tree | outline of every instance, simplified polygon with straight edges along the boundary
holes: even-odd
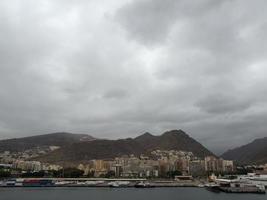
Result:
[[[11,175],[10,171],[4,170],[5,169],[0,169],[0,178],[6,178],[11,177]]]
[[[170,178],[175,178],[175,176],[179,176],[183,174],[179,171],[177,170],[173,171],[168,171],[167,173],[167,177]]]
[[[113,171],[108,171],[106,175],[105,174],[105,178],[110,178],[115,177],[115,172]]]
[[[64,169],[61,169],[59,172],[60,175],[61,173],[62,177],[67,178],[77,178],[81,177],[84,173],[84,171],[76,168],[68,168]]]
[[[95,171],[89,171],[87,177],[91,178],[94,177],[95,177]]]
[[[22,174],[22,178],[23,177],[27,178],[28,177],[43,178],[45,175],[45,171],[34,172],[28,171],[27,172]]]

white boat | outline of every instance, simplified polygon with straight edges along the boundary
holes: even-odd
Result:
[[[110,182],[107,184],[111,187],[126,187],[131,183],[128,181],[113,181],[115,182]]]
[[[16,181],[15,186],[20,187],[24,186],[23,185],[24,179],[20,178],[17,178]]]
[[[105,181],[87,181],[86,180],[85,185],[91,186],[95,186],[101,184],[105,183],[103,182]]]
[[[156,187],[152,185],[148,182],[144,182],[142,181],[136,184],[135,185],[136,188],[151,188]]]
[[[65,181],[57,181],[56,183],[55,181],[55,186],[62,186],[71,184],[73,182]]]
[[[265,194],[265,189],[264,185],[260,184],[254,184],[249,181],[247,180],[249,179],[240,179],[240,178],[238,179],[231,180],[227,179],[216,179],[216,183],[219,185],[219,189],[222,191],[229,193],[254,193]]]
[[[119,187],[120,186],[116,181],[114,182],[110,182],[107,184],[111,187]]]
[[[76,184],[76,185],[80,185],[81,186],[86,185],[86,182],[79,182],[79,180]]]
[[[267,175],[259,175],[253,174],[249,174],[244,176],[239,176],[239,179],[242,181],[257,185],[264,185],[267,189]]]

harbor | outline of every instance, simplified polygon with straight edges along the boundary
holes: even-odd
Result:
[[[246,193],[265,194],[266,192],[266,183],[265,175],[248,174],[248,175],[237,176],[235,179],[231,179],[221,178],[215,179],[214,182],[205,185],[207,189],[213,192],[237,193]]]
[[[229,179],[219,178],[211,182],[205,182],[202,180],[170,180],[160,180],[134,179],[119,179],[97,178],[25,178],[9,179],[0,181],[0,188],[22,188],[38,187],[40,188],[53,187],[80,188],[78,187],[85,188],[173,188],[184,187],[201,188],[206,189],[211,192],[220,193],[218,192],[233,193],[243,193],[266,194],[266,185],[260,183],[255,183],[254,177],[250,176],[241,176],[236,179],[231,180]],[[260,179],[263,183],[264,180],[259,175],[257,180]],[[254,182],[250,181],[254,179]]]
[[[16,179],[11,179],[5,180],[0,182],[0,187],[57,187],[98,187],[125,188],[125,187],[129,188],[133,187],[138,188],[143,188],[164,187],[198,187],[200,183],[199,181],[178,181],[180,182],[169,180],[158,180],[136,179],[104,179],[98,178],[100,179],[82,178],[27,178],[23,179],[20,178]]]

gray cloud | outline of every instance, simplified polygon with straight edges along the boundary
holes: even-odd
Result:
[[[175,25],[191,19],[192,18],[198,17],[214,7],[220,5],[221,3],[208,0],[201,0],[193,3],[185,0],[178,0],[180,1],[170,0],[163,1],[157,0],[139,0],[135,1],[132,1],[119,9],[116,15],[116,18],[120,23],[123,27],[125,27],[131,37],[135,38],[145,44],[149,45],[158,44],[164,42],[167,38],[172,29]]]
[[[220,94],[215,94],[212,96],[207,96],[203,99],[200,100],[197,104],[197,106],[201,109],[206,112],[218,114],[223,113],[221,114],[228,113],[241,112],[249,108],[251,103],[248,99],[236,99],[236,97],[227,96],[223,96]]]
[[[105,98],[116,99],[125,98],[127,96],[127,92],[125,90],[121,89],[114,89],[107,91],[106,95],[105,93],[103,97]]]
[[[172,0],[102,1],[75,1],[49,0],[41,3],[33,0],[15,1],[2,0],[0,4],[0,138],[16,137],[46,133],[56,131],[66,131],[91,134],[97,137],[116,138],[134,136],[147,131],[158,134],[168,129],[183,129],[215,152],[221,152],[227,149],[248,142],[254,138],[266,136],[267,100],[266,66],[267,42],[267,17],[265,12],[267,4],[264,0],[248,1],[235,0],[220,1],[206,0],[194,1],[182,0],[176,1]]]

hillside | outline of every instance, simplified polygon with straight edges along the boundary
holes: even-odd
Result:
[[[264,137],[266,138],[257,139],[250,143],[246,145],[230,150],[229,150],[223,154],[222,155],[223,158],[228,159],[234,160],[241,164],[262,164],[267,163],[267,137]]]
[[[42,135],[28,137],[11,139],[4,140],[0,140],[0,152],[7,151],[16,152],[34,148],[40,146],[58,146],[62,147],[63,146],[67,146],[73,143],[78,142],[90,140],[94,139],[93,137],[88,135],[82,134],[76,134],[61,132],[57,132],[59,133],[54,133]]]
[[[196,155],[200,157],[204,157],[205,155],[209,155],[213,154],[198,142],[185,133],[184,131],[180,130],[171,130],[173,131],[168,131],[159,136],[154,136],[148,133],[146,133],[134,139],[148,152],[158,149],[171,150],[179,150],[190,151],[194,153]]]
[[[98,140],[76,143],[70,145],[57,150],[39,158],[42,162],[68,163],[85,162],[92,159],[110,159],[119,156],[132,154],[136,155],[145,154],[157,149],[166,150],[177,150],[192,151],[196,156],[203,157],[207,155],[212,155],[212,153],[199,143],[189,136],[184,132],[180,130],[174,130],[172,131],[166,132],[159,136],[155,136],[148,133],[146,133],[136,138],[132,139],[108,140]]]

